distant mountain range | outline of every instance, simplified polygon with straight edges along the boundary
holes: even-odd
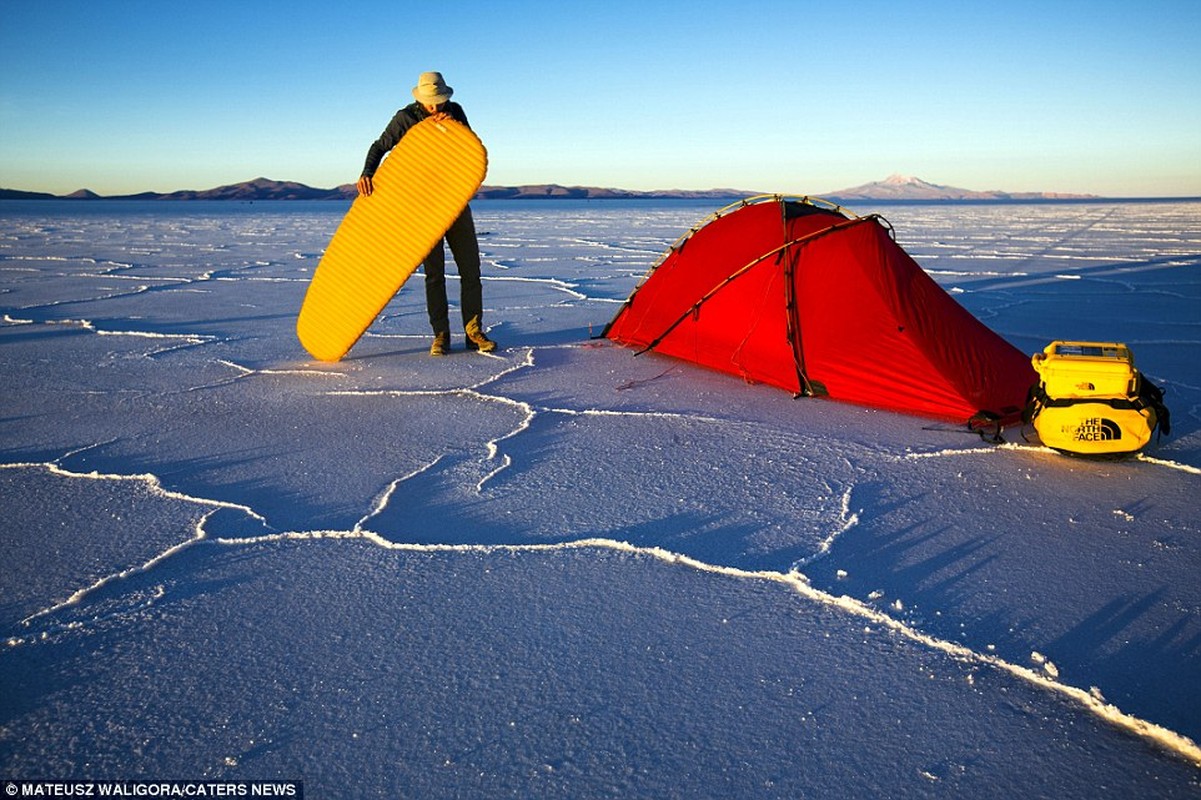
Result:
[[[1047,192],[1007,192],[998,190],[978,191],[931,183],[916,177],[894,174],[883,180],[825,193],[820,196],[843,201],[853,200],[934,201],[938,200],[951,201],[1000,201],[1050,199],[1096,199],[1096,195]]]
[[[102,196],[84,188],[68,195],[59,195],[4,189],[0,189],[0,199],[171,200],[351,200],[358,194],[354,184],[346,184],[330,189],[315,188],[299,183],[257,178],[250,181],[203,190],[181,190],[168,193],[145,192],[135,194]],[[638,191],[609,188],[566,186],[554,184],[512,186],[482,186],[476,195],[476,199],[616,199],[711,198],[734,198],[750,196],[758,193],[733,189]]]
[[[330,189],[314,188],[301,183],[257,178],[250,181],[203,190],[181,190],[168,193],[146,192],[136,194],[101,196],[85,188],[64,196],[0,188],[0,199],[163,200],[352,200],[357,194],[355,184],[346,184]],[[1047,192],[976,191],[931,183],[915,177],[894,175],[880,181],[823,193],[821,197],[837,201],[1016,201],[1025,200],[1090,199],[1098,196]],[[539,184],[514,186],[483,186],[475,197],[479,199],[723,199],[750,197],[764,192],[730,189],[638,191],[607,188]]]
[[[476,195],[477,199],[680,199],[719,199],[749,197],[760,193],[734,189],[685,190],[677,189],[669,190],[641,191],[593,187],[565,186],[554,184],[503,186],[483,186]]]
[[[250,181],[203,190],[180,190],[168,193],[148,192],[134,194],[101,196],[87,189],[82,189],[67,195],[59,195],[0,189],[0,199],[70,199],[93,200],[232,200],[243,201],[266,200],[348,200],[356,195],[355,185],[350,184],[331,189],[318,189],[297,182],[277,181],[264,178],[257,178]]]

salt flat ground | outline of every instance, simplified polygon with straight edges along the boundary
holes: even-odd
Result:
[[[593,339],[665,247],[714,209],[697,203],[495,203],[474,206],[485,262],[486,321],[501,350],[431,359],[420,284],[409,284],[342,363],[311,362],[292,330],[304,290],[345,205],[297,203],[237,204],[0,203],[0,627],[0,778],[300,778],[309,797],[1201,797],[1201,282],[1201,203],[882,206],[905,249],[972,312],[1027,353],[1059,338],[1126,341],[1148,377],[1167,388],[1174,432],[1136,459],[1084,462],[1028,444],[1016,429],[1001,448],[928,420],[806,399]]]

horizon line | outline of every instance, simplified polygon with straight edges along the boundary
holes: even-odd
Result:
[[[739,189],[733,187],[628,189],[622,187],[548,182],[513,184],[482,184],[476,193],[539,188],[622,193],[629,197],[575,197],[549,194],[506,197],[484,197],[475,199],[542,199],[551,200],[590,199],[595,200],[656,199],[655,195],[664,196],[698,194],[713,197],[747,197],[765,195],[808,197],[875,202],[990,202],[1050,201],[1070,202],[1107,201],[1180,201],[1201,200],[1201,194],[1177,195],[1103,195],[1050,191],[976,190],[924,182],[931,186],[967,193],[964,197],[916,197],[876,196],[840,193],[886,182],[882,180],[822,193],[802,192],[768,192]],[[344,183],[328,188],[312,186],[299,181],[274,179],[261,176],[247,180],[201,189],[177,189],[169,191],[145,190],[131,193],[101,194],[86,187],[65,194],[0,187],[0,200],[164,200],[183,201],[276,200],[280,201],[353,199],[355,183]],[[293,186],[301,190],[344,196],[274,198],[226,197],[179,197],[175,195],[214,193],[221,190],[249,186],[260,182]]]

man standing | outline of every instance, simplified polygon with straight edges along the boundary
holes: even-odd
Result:
[[[460,302],[467,349],[490,352],[496,349],[496,343],[487,336],[482,328],[483,305],[479,247],[470,208],[466,207],[423,261],[427,310],[434,337],[429,353],[434,356],[444,356],[451,348],[450,328],[445,273],[445,256],[444,243],[450,247],[460,275]],[[450,101],[454,89],[447,86],[440,72],[423,72],[412,92],[415,101],[397,112],[381,135],[369,148],[362,174],[357,183],[359,195],[370,196],[373,191],[372,178],[384,156],[394,147],[411,127],[426,119],[451,119],[470,127],[461,105]]]

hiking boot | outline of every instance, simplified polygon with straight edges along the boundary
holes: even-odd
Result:
[[[451,347],[450,336],[449,332],[439,332],[435,334],[429,353],[432,356],[444,356],[450,351]]]
[[[474,317],[465,325],[466,346],[468,350],[475,350],[485,353],[491,352],[495,350],[497,346],[496,342],[488,338],[480,326],[479,317]]]

